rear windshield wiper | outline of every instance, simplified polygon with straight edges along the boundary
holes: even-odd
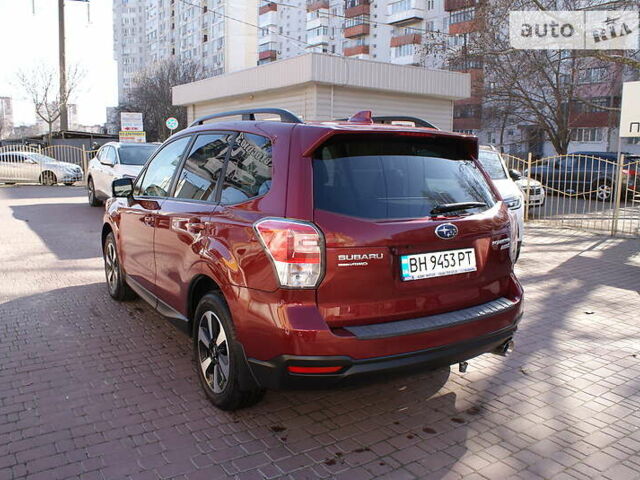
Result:
[[[437,214],[451,212],[460,210],[464,210],[486,206],[487,204],[483,202],[460,202],[456,203],[448,203],[436,205],[430,212],[432,215]]]

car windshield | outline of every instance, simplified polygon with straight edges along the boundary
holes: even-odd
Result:
[[[484,169],[486,170],[491,179],[496,180],[506,179],[507,177],[503,166],[502,161],[498,153],[484,150],[480,150],[479,155],[479,160]]]
[[[448,212],[475,213],[494,205],[495,199],[484,177],[471,159],[458,159],[465,154],[457,150],[454,139],[413,138],[393,137],[382,140],[378,136],[371,138],[355,137],[351,140],[339,140],[321,147],[313,162],[314,186],[314,200],[316,208],[350,216],[373,219],[396,219],[419,218],[431,216],[436,208],[446,206]],[[469,203],[477,204],[456,209],[450,204]]]
[[[121,146],[119,149],[120,163],[124,165],[144,165],[151,155],[154,153],[158,146],[156,145],[147,145],[143,146]]]

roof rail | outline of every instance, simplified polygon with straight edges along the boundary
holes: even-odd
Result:
[[[397,116],[374,116],[370,117],[373,123],[384,124],[391,124],[396,121],[411,122],[417,127],[429,128],[439,130],[438,128],[429,122],[415,117],[407,116]],[[349,119],[345,118],[337,119],[334,121],[352,121],[353,118],[356,122],[364,117],[356,117],[365,112],[360,112]]]
[[[205,121],[213,119],[241,115],[243,121],[255,121],[255,114],[274,114],[279,116],[281,122],[288,123],[304,123],[300,118],[288,110],[277,108],[257,108],[253,109],[248,109],[231,111],[208,115],[200,117],[193,121],[189,126],[190,127],[198,125],[202,125]]]

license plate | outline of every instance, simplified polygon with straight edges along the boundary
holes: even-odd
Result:
[[[401,255],[401,273],[403,281],[407,281],[472,272],[477,270],[476,263],[475,252],[473,248],[460,249],[408,255]]]

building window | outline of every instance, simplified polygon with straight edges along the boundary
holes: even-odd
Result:
[[[395,14],[404,12],[413,8],[415,8],[415,0],[400,0],[400,1],[390,4],[389,7],[390,14]]]
[[[571,133],[571,137],[572,141],[581,142],[598,142],[602,141],[602,128],[574,128]]]
[[[450,24],[455,24],[469,21],[474,19],[475,15],[475,8],[470,8],[459,10],[451,13],[450,18]]]
[[[354,17],[346,19],[344,27],[347,28],[369,23],[369,16],[367,15],[359,15]]]
[[[580,84],[584,84],[599,83],[605,82],[608,78],[608,69],[605,67],[597,67],[595,68],[590,68],[580,71],[578,79]]]
[[[453,118],[479,118],[480,116],[481,109],[480,105],[474,104],[467,104],[465,105],[459,105],[454,107],[454,113]]]
[[[206,43],[208,40],[208,36],[209,35],[205,34],[203,36],[203,43]]]
[[[406,44],[400,46],[391,48],[392,57],[394,58],[407,56],[415,54],[415,44]]]

